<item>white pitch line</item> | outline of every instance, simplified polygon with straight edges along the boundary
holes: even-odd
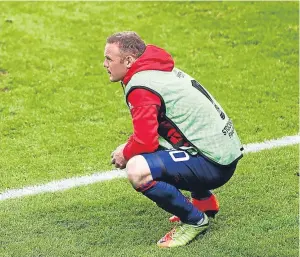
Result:
[[[72,178],[53,181],[45,184],[40,185],[36,185],[20,188],[22,189],[10,189],[0,193],[0,201],[8,199],[19,198],[25,196],[34,195],[49,192],[53,192],[60,191],[76,187],[114,179],[119,178],[125,178],[126,174],[124,170],[111,170],[113,171],[100,172],[85,176],[75,177]],[[278,139],[273,140],[265,141],[261,143],[253,143],[244,145],[245,150],[244,151],[245,154],[254,152],[258,152],[267,149],[269,149],[291,145],[300,144],[300,138],[299,134],[294,136],[289,136]]]
[[[124,170],[111,170],[113,171],[101,172],[95,173],[90,175],[77,177],[67,178],[69,179],[56,180],[45,184],[39,185],[35,185],[26,187],[19,189],[13,189],[7,190],[0,194],[0,201],[8,199],[17,198],[30,195],[34,195],[47,192],[53,192],[60,191],[68,189],[75,187],[91,184],[98,182],[101,182],[118,178],[123,178],[127,176]]]
[[[259,143],[251,143],[244,146],[245,150],[244,151],[245,154],[249,153],[258,152],[263,150],[286,146],[291,145],[299,144],[300,142],[300,136],[298,135],[294,135],[296,136],[287,136],[279,139],[275,139],[266,141]]]

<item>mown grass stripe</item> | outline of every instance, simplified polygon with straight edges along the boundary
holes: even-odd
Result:
[[[19,189],[13,189],[7,190],[0,194],[0,201],[31,195],[34,195],[42,193],[60,191],[76,187],[114,179],[119,178],[123,178],[127,176],[124,170],[111,170],[113,171],[100,172],[85,176],[75,177],[72,178],[53,181],[45,184],[39,185],[35,185],[26,187]],[[299,134],[294,136],[288,136],[278,139],[270,140],[259,143],[254,143],[248,144],[244,146],[245,150],[244,151],[245,154],[249,153],[258,152],[263,150],[286,146],[291,145],[300,144],[300,138]]]

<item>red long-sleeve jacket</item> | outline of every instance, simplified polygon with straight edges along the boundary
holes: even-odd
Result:
[[[159,135],[158,131],[163,127],[164,133],[169,139],[170,142],[176,143],[182,139],[179,133],[167,121],[159,121],[158,117],[159,117],[161,110],[161,105],[162,105],[160,97],[146,89],[137,88],[130,92],[127,98],[131,113],[134,131],[132,135],[129,139],[123,151],[124,158],[128,160],[132,157],[139,154],[153,152],[158,149],[159,143],[158,141]],[[169,54],[164,50],[152,45],[148,45],[144,53],[136,61],[128,71],[123,81],[125,87],[135,73],[147,70],[157,70],[171,72],[174,67],[174,62],[170,54]]]

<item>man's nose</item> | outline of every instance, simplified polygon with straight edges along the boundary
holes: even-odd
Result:
[[[107,62],[107,60],[104,60],[103,65],[106,69],[108,67]]]

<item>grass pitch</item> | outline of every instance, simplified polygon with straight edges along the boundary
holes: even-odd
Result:
[[[299,100],[299,3],[295,2],[0,2],[0,190],[36,184],[73,176],[91,174],[97,171],[111,169],[109,155],[112,150],[127,139],[132,129],[129,112],[124,102],[123,92],[119,84],[110,84],[106,73],[102,66],[105,38],[116,31],[135,30],[148,42],[164,48],[173,55],[177,67],[186,71],[197,79],[211,92],[233,120],[243,143],[257,142],[298,133]],[[236,256],[298,256],[298,151],[298,146],[292,146],[248,155],[243,158],[232,181],[216,191],[221,203],[221,213],[212,223],[211,231],[187,247],[167,251],[156,248],[155,242],[172,227],[167,221],[168,215],[131,188],[126,180],[117,180],[62,192],[0,202],[0,256]]]

